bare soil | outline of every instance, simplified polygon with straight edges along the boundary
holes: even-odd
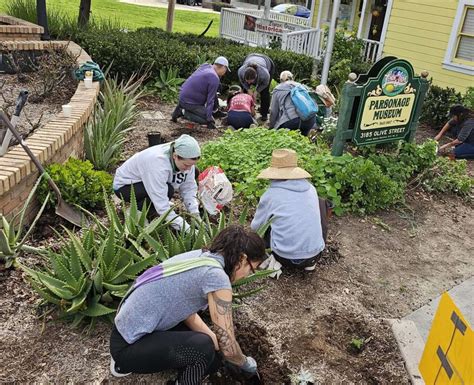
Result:
[[[21,76],[13,75],[0,75],[0,109],[6,111],[9,117],[14,112],[16,100],[21,90],[27,90],[29,93],[29,98],[22,111],[20,117],[21,117],[16,128],[24,138],[48,122],[51,118],[62,110],[62,105],[67,104],[73,95],[77,87],[77,82],[70,76],[65,77],[62,81],[52,88],[50,92],[43,96],[39,96],[43,90],[44,74],[32,72],[23,74]]]
[[[442,292],[472,276],[472,261],[474,216],[472,207],[457,197],[428,195],[421,191],[416,191],[407,197],[406,205],[365,217],[350,215],[331,219],[328,248],[314,272],[285,270],[279,280],[268,279],[265,290],[246,301],[235,313],[237,335],[244,352],[256,357],[265,384],[289,383],[289,374],[298,372],[302,368],[310,372],[318,384],[409,384],[409,379],[392,333],[385,319],[402,317],[425,304]],[[55,320],[52,313],[42,318],[39,298],[24,281],[20,270],[0,271],[0,355],[2,359],[0,382],[151,383],[163,383],[174,374],[132,375],[120,380],[110,377],[108,346],[110,326],[101,322],[88,334]],[[124,158],[147,146],[146,132],[159,130],[167,141],[187,132],[203,142],[219,136],[221,132],[199,128],[189,131],[181,121],[177,124],[168,121],[173,107],[157,105],[154,100],[145,100],[143,110],[159,109],[166,117],[162,120],[140,119],[130,134]],[[212,384],[236,384],[224,375],[211,377]],[[54,244],[55,240],[44,233],[40,242]],[[26,256],[21,261],[32,263],[40,262],[36,257]],[[354,348],[354,340],[363,340],[361,349]]]

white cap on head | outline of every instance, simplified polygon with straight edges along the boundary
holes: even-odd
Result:
[[[214,64],[217,64],[225,66],[230,73],[231,71],[229,67],[229,63],[226,57],[220,56],[215,59]]]

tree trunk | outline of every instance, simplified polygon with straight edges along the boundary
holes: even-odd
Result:
[[[174,17],[175,7],[176,0],[168,0],[168,9],[167,16],[166,31],[168,32],[172,32],[173,24]]]
[[[80,4],[78,20],[78,25],[81,27],[86,27],[89,21],[90,14],[91,8],[91,0],[81,0]]]
[[[46,0],[37,0],[36,4],[37,16],[37,24],[44,28],[44,31],[41,37],[42,40],[50,40],[47,17],[46,4]]]

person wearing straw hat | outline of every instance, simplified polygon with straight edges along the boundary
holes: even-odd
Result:
[[[135,154],[117,169],[113,183],[114,192],[119,198],[123,198],[126,202],[130,202],[132,188],[135,194],[138,207],[140,211],[146,201],[149,208],[149,218],[167,213],[171,206],[170,201],[175,191],[179,192],[189,213],[199,219],[199,203],[197,199],[197,184],[195,179],[196,171],[196,164],[200,158],[201,152],[198,142],[191,136],[184,134],[173,142],[150,147],[140,152]],[[176,215],[174,211],[168,213],[168,219],[172,221],[172,226],[177,230],[190,228],[189,224],[181,217]]]
[[[297,166],[297,155],[295,151],[288,149],[275,149],[272,155],[270,167],[261,171],[257,178],[271,180],[270,186],[260,199],[254,218],[251,224],[251,229],[257,229],[262,225],[271,221],[271,226],[265,237],[275,259],[285,266],[301,267],[308,271],[315,270],[318,254],[322,252],[325,247],[325,235],[322,228],[326,228],[326,216],[321,217],[320,205],[316,188],[307,180],[312,177],[308,172]]]

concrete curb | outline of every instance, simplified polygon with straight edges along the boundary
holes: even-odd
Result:
[[[425,344],[414,322],[410,320],[388,319],[386,320],[391,326],[401,353],[405,361],[405,366],[410,377],[410,379],[413,385],[425,385],[425,383],[418,368],[419,363],[421,359]]]

